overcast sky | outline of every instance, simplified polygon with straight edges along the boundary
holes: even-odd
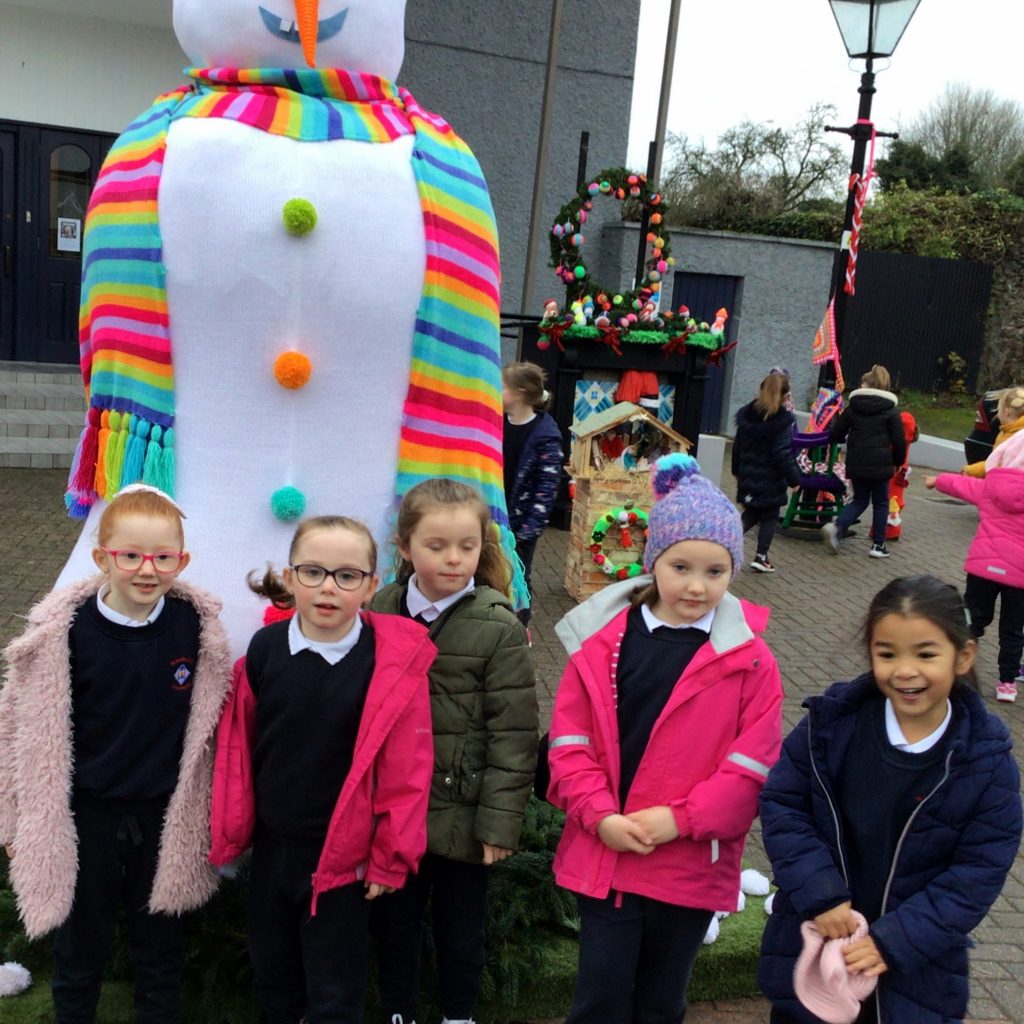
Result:
[[[861,61],[852,69],[827,0],[683,0],[667,131],[687,134],[694,142],[702,136],[712,148],[721,132],[744,120],[769,121],[784,127],[797,123],[810,104],[822,100],[837,106],[836,124],[849,125],[856,119]],[[884,61],[878,62],[872,116],[879,130],[896,130],[901,122],[907,123],[941,93],[949,80],[992,89],[1001,96],[1024,102],[1024,2],[1014,0],[922,0],[886,70]],[[632,168],[646,168],[648,143],[654,136],[670,0],[642,0],[628,160]],[[852,143],[840,135],[831,137],[848,151]]]

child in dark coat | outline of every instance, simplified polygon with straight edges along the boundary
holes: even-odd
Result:
[[[819,941],[853,937],[859,915],[867,922],[869,933],[842,946],[842,962],[858,982],[819,990],[813,1003],[867,987],[860,982],[877,977],[877,987],[857,1013],[827,1019],[908,1024],[949,1024],[962,1019],[968,1005],[968,936],[989,911],[1013,865],[1022,830],[1019,776],[1007,727],[989,712],[976,690],[973,668],[976,645],[957,589],[929,575],[893,580],[874,597],[863,629],[872,671],[806,701],[807,715],[784,742],[781,758],[770,773],[760,799],[763,839],[779,887],[763,938],[758,982],[773,1005],[771,1024],[818,1024],[821,1017],[807,1007],[810,995],[793,973],[802,947],[801,924]]]
[[[545,410],[550,397],[544,386],[544,372],[540,366],[527,362],[509,364],[502,370],[504,419],[503,448],[505,494],[510,526],[515,537],[516,551],[521,561],[532,606],[531,567],[536,545],[550,518],[555,501],[563,463],[562,437],[556,421]],[[529,626],[530,611],[529,606],[518,613],[524,625]]]
[[[830,436],[833,442],[847,442],[846,465],[848,478],[852,481],[854,496],[835,522],[822,527],[822,538],[838,554],[839,542],[870,503],[873,511],[869,557],[886,559],[890,553],[885,543],[889,504],[889,485],[894,473],[904,462],[907,446],[896,395],[890,391],[891,379],[886,367],[876,364],[861,378],[861,387],[851,392],[848,405],[831,427]]]
[[[749,567],[761,573],[772,573],[776,569],[767,557],[781,509],[787,499],[787,488],[799,485],[800,473],[793,454],[792,441],[795,419],[786,406],[791,386],[788,376],[780,372],[771,372],[761,383],[758,395],[752,402],[742,407],[736,414],[736,433],[732,451],[732,473],[737,479],[737,502],[743,506],[742,523],[744,534],[757,524],[758,530],[756,554]]]

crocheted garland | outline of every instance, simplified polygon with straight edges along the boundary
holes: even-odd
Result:
[[[648,316],[654,313],[652,298],[660,292],[662,276],[674,265],[669,239],[660,232],[667,208],[660,193],[648,190],[646,176],[619,167],[601,171],[593,180],[581,186],[574,197],[561,207],[551,229],[551,263],[556,275],[566,286],[565,315],[569,317],[568,323],[586,324],[584,309],[589,304],[591,318],[595,315],[625,330],[637,323],[649,303]],[[584,237],[582,231],[595,198],[606,196],[620,201],[637,200],[651,227],[646,240],[651,247],[645,263],[645,275],[633,290],[623,292],[602,286],[593,280],[583,260]],[[545,308],[545,319],[551,311],[551,299]]]
[[[648,536],[648,513],[627,503],[626,506],[615,508],[599,516],[591,532],[591,543],[589,548],[593,561],[606,575],[622,580],[640,575],[643,571],[642,549],[634,561],[624,566],[617,566],[603,551],[603,543],[607,533],[610,529],[617,526],[620,530],[620,544],[624,549],[634,546],[630,531],[634,526],[642,529],[644,542]]]
[[[718,363],[731,346],[725,346],[724,325],[729,313],[720,309],[714,325],[694,321],[685,305],[675,311],[658,309],[663,276],[675,265],[667,232],[662,229],[669,209],[660,193],[649,189],[646,175],[619,168],[603,169],[594,179],[581,186],[573,198],[561,207],[551,228],[549,264],[567,288],[564,309],[553,298],[545,301],[537,348],[547,349],[553,342],[564,352],[563,339],[608,345],[620,357],[622,342],[663,346],[666,355],[683,354],[688,347],[706,350],[709,362]],[[582,232],[595,199],[601,196],[637,203],[649,224],[644,276],[635,288],[628,291],[606,288],[592,279],[583,257],[584,236]]]

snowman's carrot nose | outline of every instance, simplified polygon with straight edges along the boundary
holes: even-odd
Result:
[[[304,57],[310,67],[316,67],[316,52],[318,33],[318,12],[319,0],[295,0],[298,29]]]

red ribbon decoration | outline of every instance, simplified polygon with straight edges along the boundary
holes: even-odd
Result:
[[[563,323],[557,323],[547,327],[543,327],[539,328],[541,334],[547,337],[549,344],[553,341],[558,347],[561,352],[565,353],[565,348],[562,342],[562,336],[567,328],[567,325]]]
[[[677,353],[681,355],[685,354],[689,333],[684,331],[683,333],[674,336],[665,343],[663,347],[665,358]]]
[[[601,335],[599,339],[599,343],[604,344],[611,348],[616,355],[621,357],[622,353],[620,344],[621,332],[620,328],[613,326],[599,328]]]
[[[738,345],[738,341],[733,342],[720,348],[709,354],[707,361],[710,365],[720,366],[723,356]]]

